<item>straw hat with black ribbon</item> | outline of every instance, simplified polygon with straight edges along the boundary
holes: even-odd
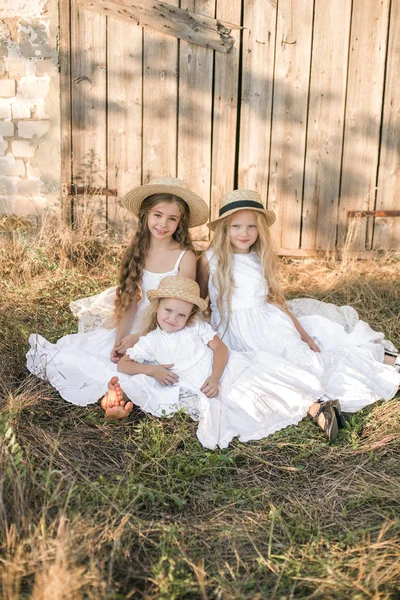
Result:
[[[157,290],[149,290],[147,293],[147,297],[150,302],[156,299],[171,298],[183,300],[199,307],[200,311],[206,310],[207,306],[207,302],[200,297],[200,289],[197,283],[192,279],[181,276],[169,276],[162,279]]]
[[[208,219],[208,207],[205,201],[201,199],[198,195],[191,191],[185,182],[181,179],[170,177],[160,177],[151,180],[149,183],[135,188],[128,192],[123,199],[123,204],[137,219],[142,202],[148,197],[155,194],[168,194],[176,196],[183,200],[188,205],[190,213],[189,220],[189,228],[195,227],[206,223]]]
[[[248,209],[262,212],[265,216],[268,226],[270,226],[276,221],[276,216],[274,212],[265,208],[262,203],[261,197],[258,192],[249,190],[235,190],[226,194],[221,198],[219,212],[219,218],[207,224],[207,225],[213,232],[218,222],[230,215],[238,211]]]

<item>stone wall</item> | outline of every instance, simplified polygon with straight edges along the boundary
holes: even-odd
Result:
[[[24,215],[37,215],[46,207],[59,210],[61,182],[60,126],[60,91],[57,43],[58,37],[58,0],[0,0],[0,214],[13,213]]]

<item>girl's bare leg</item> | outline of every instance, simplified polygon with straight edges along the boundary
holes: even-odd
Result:
[[[127,397],[124,393],[119,383],[118,377],[112,377],[108,385],[108,391],[102,399],[100,403],[105,412],[105,418],[112,420],[120,420],[126,418],[132,411],[133,407],[133,403],[127,399]]]

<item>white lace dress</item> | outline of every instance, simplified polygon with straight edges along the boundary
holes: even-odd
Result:
[[[230,323],[226,325],[226,310],[222,320],[216,304],[218,293],[213,277],[216,269],[216,261],[212,249],[206,252],[210,267],[209,290],[212,313],[212,325],[229,348],[239,352],[256,351],[266,351],[283,358],[290,363],[317,377],[320,381],[326,397],[340,400],[343,410],[353,412],[380,399],[389,399],[395,394],[400,384],[400,375],[393,367],[382,364],[384,352],[383,334],[374,331],[363,321],[357,321],[349,334],[339,323],[319,315],[299,316],[299,321],[309,335],[314,338],[321,349],[322,353],[315,353],[301,339],[291,319],[280,309],[266,301],[268,291],[259,258],[255,253],[233,255],[233,276],[236,284],[232,297]],[[293,386],[302,386],[302,381],[292,381]]]
[[[94,403],[107,392],[107,384],[111,377],[118,375],[116,364],[111,361],[110,356],[116,337],[116,328],[109,328],[110,318],[113,312],[116,288],[112,287],[95,296],[72,302],[74,313],[78,315],[80,311],[95,321],[97,326],[95,330],[63,336],[54,345],[38,334],[33,334],[29,337],[30,349],[27,354],[27,367],[31,373],[51,383],[65,400],[77,405],[84,406]],[[160,282],[165,276],[178,275],[180,263],[186,251],[182,251],[173,269],[166,273],[154,273],[144,270],[142,285],[142,298],[139,302],[131,333],[140,331],[144,312],[149,304],[146,294],[149,289],[157,289]]]
[[[287,374],[278,373],[282,360],[279,365],[269,354],[251,352],[247,353],[230,352],[228,362],[220,381],[221,389],[218,397],[209,399],[199,389],[211,374],[213,362],[213,352],[207,345],[217,335],[209,324],[203,321],[199,321],[193,325],[171,334],[158,328],[140,339],[127,353],[135,362],[155,364],[174,364],[173,370],[179,377],[179,382],[170,386],[163,386],[153,377],[142,374],[121,377],[121,386],[128,397],[145,411],[157,416],[169,416],[182,408],[199,423],[197,434],[203,446],[212,449],[218,446],[224,449],[234,437],[238,436],[241,441],[263,438],[284,427],[297,423],[305,416],[310,405],[321,392],[319,381],[306,373],[301,391],[293,389],[287,381],[292,377],[301,376],[301,371],[289,364]]]

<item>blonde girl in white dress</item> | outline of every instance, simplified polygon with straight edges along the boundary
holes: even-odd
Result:
[[[274,357],[263,353],[237,353],[228,349],[208,323],[198,319],[198,314],[206,308],[207,304],[200,296],[199,286],[192,279],[177,276],[164,278],[156,290],[147,291],[147,296],[151,303],[146,316],[144,334],[133,347],[129,348],[118,364],[119,377],[112,377],[108,385],[108,392],[100,403],[110,419],[123,419],[130,413],[134,404],[157,417],[169,416],[182,409],[199,422],[197,434],[203,446],[212,449],[217,446],[225,449],[233,437],[238,436],[241,441],[260,439],[286,426],[297,423],[305,416],[310,405],[321,391],[318,379],[306,374],[302,393],[292,389],[285,378],[277,377],[278,366],[274,361]],[[292,376],[301,377],[301,371],[293,367]]]
[[[146,296],[147,290],[156,288],[165,275],[184,275],[194,279],[196,260],[188,228],[204,224],[208,217],[208,207],[202,199],[191,191],[183,181],[175,178],[157,178],[147,184],[134,189],[127,193],[123,201],[125,207],[131,212],[138,223],[134,237],[123,258],[119,276],[119,285],[100,294],[96,304],[102,305],[103,312],[113,316],[93,331],[65,336],[52,345],[40,335],[32,334],[29,339],[31,347],[27,355],[27,367],[34,374],[50,382],[65,400],[82,407],[95,402],[107,392],[107,384],[111,377],[117,373],[117,364],[126,351],[138,338],[137,332],[141,330],[143,314],[149,303]]]
[[[384,347],[379,343],[384,336],[374,331],[363,321],[349,335],[341,325],[320,316],[303,317],[299,322],[288,310],[278,281],[277,259],[273,250],[269,227],[275,222],[275,213],[265,209],[257,192],[236,190],[227,194],[221,199],[219,218],[208,224],[214,235],[212,246],[199,260],[198,275],[202,298],[209,294],[212,314],[211,324],[229,348],[240,352],[253,351],[269,351],[319,378],[324,391],[321,399],[329,401],[311,407],[310,412],[325,431],[329,440],[336,439],[338,425],[344,425],[337,399],[345,411],[353,412],[379,399],[389,399],[397,392],[400,382],[400,375],[394,367],[395,358],[384,357]],[[293,380],[292,385],[301,387],[302,382]],[[301,324],[306,323],[307,332]]]

